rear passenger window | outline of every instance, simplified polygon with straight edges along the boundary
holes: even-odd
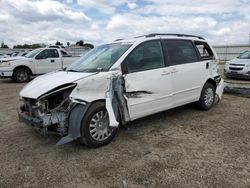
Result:
[[[124,63],[125,63],[125,66],[126,72],[130,73],[135,72],[148,70],[153,69],[161,68],[165,66],[163,54],[160,41],[149,41],[151,42],[147,42],[143,43],[137,47],[135,49],[126,59]]]
[[[180,40],[170,39],[168,40],[164,40],[167,47],[167,54],[168,54],[171,65],[176,65],[188,63],[197,62],[198,60],[198,56],[194,47],[192,41],[184,40]]]
[[[200,57],[202,60],[206,60],[213,59],[214,56],[212,51],[210,47],[209,47],[207,43],[199,41],[195,41],[195,45],[197,48],[199,52]]]

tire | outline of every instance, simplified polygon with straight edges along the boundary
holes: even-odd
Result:
[[[213,106],[215,98],[215,88],[212,83],[207,82],[203,87],[200,98],[197,104],[200,109],[203,110],[208,110]]]
[[[22,83],[30,81],[30,71],[26,68],[19,68],[15,70],[13,75],[13,79],[17,82],[20,83]]]
[[[106,145],[107,144],[115,137],[118,131],[118,128],[110,128],[109,125],[109,120],[107,111],[105,107],[105,103],[103,102],[96,102],[91,105],[84,116],[82,122],[81,129],[81,133],[80,142],[84,144],[88,147],[91,148],[95,148]]]

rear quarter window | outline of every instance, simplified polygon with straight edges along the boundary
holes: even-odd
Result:
[[[207,43],[199,41],[195,41],[194,43],[199,53],[199,55],[202,61],[203,60],[209,60],[214,58],[214,55],[211,49]]]

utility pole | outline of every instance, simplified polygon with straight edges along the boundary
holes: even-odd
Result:
[[[250,44],[250,32],[249,34],[249,46]]]

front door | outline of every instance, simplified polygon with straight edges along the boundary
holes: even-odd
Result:
[[[165,65],[163,52],[160,40],[155,40],[153,41],[145,42],[136,47],[128,56],[123,63],[123,68],[125,72],[124,76],[125,82],[125,86],[127,102],[128,107],[130,116],[132,120],[148,115],[162,111],[167,109],[172,106],[172,91],[171,76],[169,67],[166,67]]]
[[[46,49],[42,51],[35,57],[35,66],[36,74],[42,74],[47,73],[53,71],[57,69],[57,64],[60,64],[60,58],[57,50],[55,49]]]

